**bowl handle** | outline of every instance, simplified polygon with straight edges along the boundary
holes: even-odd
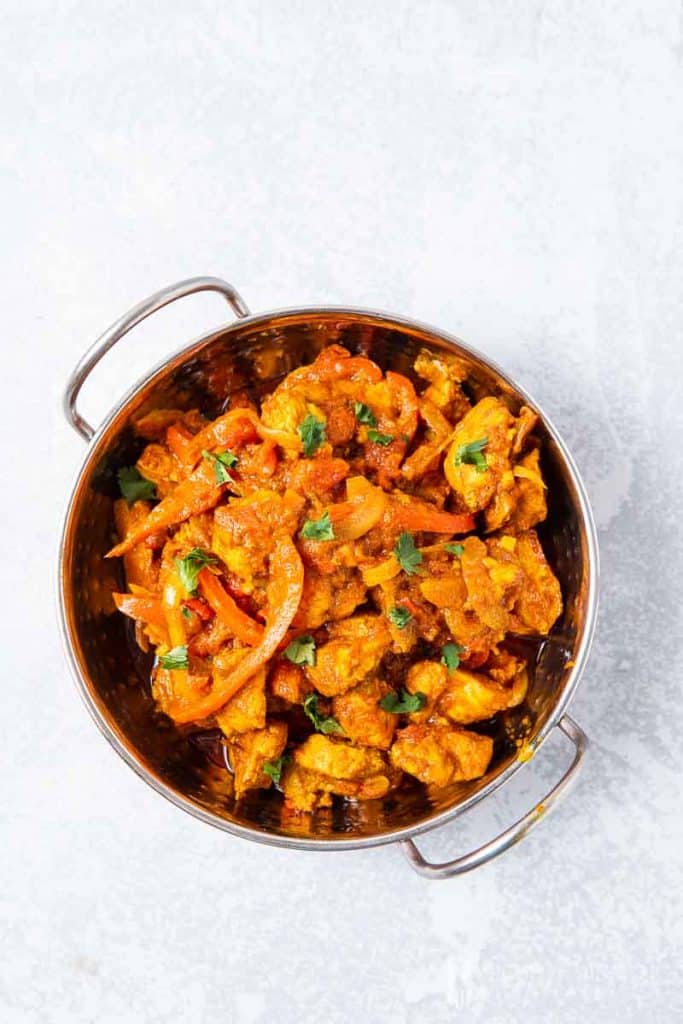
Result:
[[[249,309],[235,289],[227,282],[221,279],[207,276],[188,279],[162,289],[132,308],[108,328],[85,353],[69,378],[64,394],[63,407],[67,421],[86,441],[90,441],[95,431],[76,409],[76,402],[82,387],[92,370],[106,353],[115,344],[132,328],[156,311],[178,299],[202,291],[214,291],[222,294],[238,317],[249,316]]]
[[[444,863],[431,863],[425,859],[411,838],[400,842],[406,856],[415,871],[429,879],[441,879],[465,873],[488,862],[524,838],[556,803],[576,779],[581,763],[589,743],[586,733],[566,714],[557,725],[574,745],[574,757],[569,767],[559,781],[536,806],[506,830],[474,851]]]

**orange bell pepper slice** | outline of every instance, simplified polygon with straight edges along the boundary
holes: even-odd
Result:
[[[134,620],[163,628],[167,625],[161,603],[158,598],[152,596],[138,595],[127,593],[113,593],[112,596],[118,610]]]
[[[298,609],[303,592],[304,574],[303,564],[294,543],[289,536],[283,535],[276,540],[270,559],[271,580],[268,586],[268,611],[262,640],[260,644],[250,650],[232,672],[214,680],[214,686],[208,695],[195,700],[171,700],[166,711],[174,721],[181,724],[201,720],[213,714],[226,704],[257,671],[273,656],[284,637]]]
[[[389,514],[391,524],[403,530],[443,533],[464,534],[475,529],[475,517],[471,514],[451,513],[434,508],[420,501],[413,500],[405,503],[395,503]]]
[[[225,485],[216,483],[214,468],[204,460],[191,476],[177,485],[141,522],[137,523],[121,542],[109,551],[105,557],[109,558],[121,556],[150,535],[162,529],[173,526],[215,506],[222,495]]]
[[[206,568],[200,571],[198,579],[202,595],[221,621],[230,629],[234,636],[253,647],[258,646],[263,640],[264,628],[240,608],[215,575]]]

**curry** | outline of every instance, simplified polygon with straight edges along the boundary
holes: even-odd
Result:
[[[335,345],[325,348],[311,364],[292,371],[259,405],[247,391],[230,394],[225,412],[210,422],[197,410],[157,409],[137,419],[135,431],[146,443],[135,465],[119,470],[121,497],[114,506],[119,541],[107,556],[123,559],[127,590],[113,595],[118,610],[133,620],[137,644],[155,653],[150,686],[158,709],[182,729],[220,729],[238,801],[253,789],[277,787],[287,814],[305,814],[340,800],[382,799],[410,776],[431,788],[484,776],[493,755],[493,738],[483,725],[525,702],[531,668],[515,640],[546,637],[563,609],[560,588],[534,528],[547,517],[547,490],[542,476],[536,414],[525,406],[515,415],[500,397],[468,398],[466,364],[452,354],[420,352],[411,379]]]

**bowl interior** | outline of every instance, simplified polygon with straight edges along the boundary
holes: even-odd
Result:
[[[516,741],[523,735],[531,742],[544,736],[569,692],[572,660],[577,660],[586,627],[590,572],[586,530],[574,476],[551,430],[541,422],[544,474],[549,488],[550,516],[538,530],[547,556],[561,582],[565,610],[547,640],[539,645],[519,642],[535,661],[527,702],[492,725],[479,726],[495,736],[495,755],[486,777],[433,792],[411,783],[383,800],[355,804],[339,801],[333,808],[296,819],[283,818],[281,797],[274,791],[255,791],[237,803],[233,798],[231,777],[223,764],[220,744],[190,728],[180,729],[155,710],[148,683],[151,658],[138,650],[128,620],[115,611],[110,592],[123,587],[121,566],[102,557],[114,542],[113,501],[118,495],[115,470],[135,459],[144,443],[131,430],[131,419],[152,408],[200,406],[208,415],[218,415],[231,391],[249,385],[259,398],[290,370],[312,359],[322,347],[335,342],[368,355],[384,369],[392,368],[413,377],[412,363],[420,347],[455,349],[471,365],[466,387],[473,398],[495,393],[516,412],[525,399],[498,371],[455,342],[416,325],[374,314],[340,310],[309,310],[252,318],[216,331],[178,355],[138,386],[96,436],[75,489],[65,528],[61,580],[66,632],[81,685],[100,726],[133,766],[172,799],[215,824],[263,838],[287,837],[294,840],[380,840],[399,830],[427,825],[435,818],[474,799],[509,770],[519,755]]]

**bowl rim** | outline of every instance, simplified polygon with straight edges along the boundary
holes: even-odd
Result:
[[[556,426],[536,400],[491,358],[453,334],[413,318],[365,307],[319,304],[277,308],[227,321],[185,344],[157,363],[128,389],[103,418],[90,440],[74,481],[63,517],[58,550],[57,584],[58,615],[63,647],[78,693],[99,730],[123,761],[154,790],[177,807],[203,822],[239,838],[288,849],[337,851],[375,847],[406,840],[431,831],[453,820],[495,792],[535,755],[567,711],[584,673],[594,638],[598,608],[600,565],[596,527],[584,484],[572,455]],[[439,812],[427,820],[375,835],[357,836],[342,833],[316,838],[288,836],[227,820],[177,791],[144,764],[134,747],[122,741],[123,732],[112,722],[90,688],[87,674],[77,656],[65,569],[65,556],[83,481],[98,453],[98,447],[114,420],[139,393],[221,336],[241,331],[246,326],[266,325],[272,321],[320,314],[359,317],[380,322],[385,326],[417,330],[465,352],[488,367],[538,414],[562,456],[577,497],[577,508],[587,547],[588,586],[581,636],[571,669],[556,703],[523,758],[518,757],[479,790],[460,802]]]

